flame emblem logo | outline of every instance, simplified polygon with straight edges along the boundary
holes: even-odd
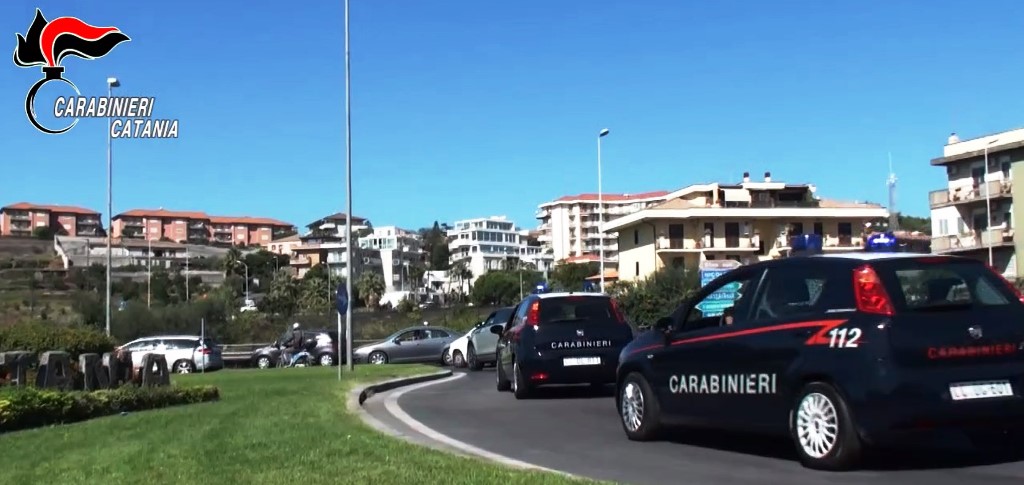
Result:
[[[25,111],[30,123],[41,132],[49,134],[59,134],[67,132],[77,124],[78,118],[70,125],[61,129],[52,129],[44,127],[37,121],[34,106],[35,97],[41,87],[51,81],[68,84],[81,96],[79,89],[69,80],[63,77],[65,69],[60,63],[69,55],[89,60],[100,58],[106,55],[123,42],[130,41],[130,38],[115,27],[98,27],[90,25],[75,17],[60,17],[48,22],[40,10],[36,9],[35,16],[25,35],[17,34],[17,44],[14,51],[13,60],[16,66],[24,68],[41,66],[44,76],[31,87],[26,96]]]

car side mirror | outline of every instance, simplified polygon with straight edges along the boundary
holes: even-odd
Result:
[[[499,324],[495,324],[497,325],[492,325],[490,328],[490,332],[496,335],[500,336],[503,332],[504,326]]]
[[[665,331],[671,328],[673,324],[673,321],[671,317],[662,317],[657,320],[654,326],[654,328],[661,331]]]
[[[400,338],[396,337],[391,342],[396,345],[401,345],[401,342]]]

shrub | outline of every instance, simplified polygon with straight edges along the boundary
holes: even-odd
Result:
[[[28,351],[37,354],[47,351],[65,351],[71,354],[71,359],[77,359],[78,355],[85,353],[99,353],[110,352],[115,346],[114,341],[101,332],[88,327],[75,325],[69,326],[61,326],[36,322],[18,324],[8,327],[0,328],[0,351]]]
[[[65,392],[27,387],[14,387],[0,388],[0,433],[42,426],[70,423],[125,412],[131,412],[219,400],[219,389],[212,386],[181,387],[177,386],[157,387],[141,387],[127,386],[117,389],[88,392],[80,391]]]
[[[648,278],[636,282],[628,281],[616,282],[610,286],[608,292],[618,299],[625,314],[632,323],[643,326],[652,325],[660,318],[669,315],[690,296],[700,288],[699,272],[691,269],[666,267],[660,269]]]

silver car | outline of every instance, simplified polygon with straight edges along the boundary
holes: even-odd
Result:
[[[481,370],[484,366],[496,363],[496,348],[498,340],[498,335],[492,331],[491,327],[503,327],[512,315],[514,307],[505,307],[492,312],[485,321],[476,328],[469,337],[466,356],[466,364],[469,369],[475,371]]]
[[[446,347],[461,334],[449,328],[428,326],[417,326],[401,330],[378,342],[362,346],[353,350],[353,363],[388,364],[386,363],[444,363],[443,354]]]

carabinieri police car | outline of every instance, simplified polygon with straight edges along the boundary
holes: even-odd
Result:
[[[802,463],[809,468],[838,470],[856,467],[867,446],[889,444],[927,432],[1018,429],[1024,425],[1024,305],[1018,289],[988,266],[974,259],[911,253],[866,251],[854,253],[793,257],[742,266],[715,279],[674,312],[622,349],[617,370],[617,406],[627,438],[640,441],[656,439],[668,425],[698,426],[790,435]]]

